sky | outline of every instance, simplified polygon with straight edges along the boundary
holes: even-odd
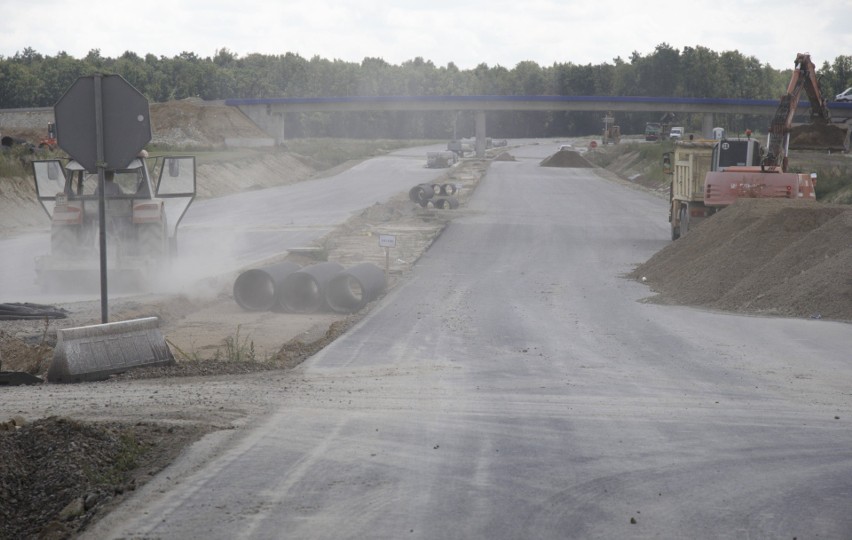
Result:
[[[61,51],[79,59],[98,48],[102,56],[115,58],[127,51],[171,58],[187,51],[205,59],[223,48],[240,57],[255,53],[274,55],[295,53],[307,59],[314,57],[360,63],[365,57],[380,58],[394,65],[420,57],[442,67],[452,62],[460,69],[471,69],[480,64],[512,68],[524,60],[547,66],[557,63],[591,64],[612,63],[617,56],[627,61],[634,51],[647,56],[662,42],[676,48],[703,46],[717,52],[737,50],[777,69],[792,68],[797,52],[809,52],[817,67],[842,55],[852,55],[852,0],[683,0],[676,2],[652,0],[418,0],[169,0],[42,0],[36,1],[0,0],[0,57],[11,57],[29,47],[42,55],[54,56]]]

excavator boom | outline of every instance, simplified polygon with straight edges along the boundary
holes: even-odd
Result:
[[[781,99],[770,126],[766,149],[765,166],[780,167],[783,171],[787,171],[787,157],[790,149],[798,150],[849,151],[849,133],[846,128],[831,124],[831,113],[819,87],[816,69],[808,53],[798,53],[795,60],[795,66],[786,93]],[[793,122],[803,90],[810,103],[810,123],[793,127]]]

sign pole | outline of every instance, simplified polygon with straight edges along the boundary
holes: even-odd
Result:
[[[102,74],[95,74],[93,79],[94,87],[95,134],[96,150],[96,163],[98,174],[99,239],[100,271],[101,315],[102,324],[109,323],[108,306],[107,265],[107,248],[105,194],[105,177],[103,119]]]
[[[386,258],[385,271],[385,278],[387,282],[389,279],[389,252],[390,248],[389,247],[385,247]]]
[[[391,247],[396,247],[396,235],[379,234],[379,246],[384,248],[386,257],[385,266],[385,278],[387,282],[389,279],[389,252]]]

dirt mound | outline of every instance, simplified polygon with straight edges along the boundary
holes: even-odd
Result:
[[[28,424],[22,418],[0,423],[0,482],[0,538],[69,538],[82,530],[96,516],[106,512],[162,468],[163,458],[173,459],[185,445],[199,438],[204,432],[203,427],[170,427],[139,423],[135,425],[82,423],[51,416]]]
[[[269,135],[261,130],[238,109],[234,107],[205,104],[204,100],[190,98],[183,100],[150,104],[150,110],[154,144],[161,144],[182,147],[223,147],[226,138],[269,138]]]
[[[516,161],[516,158],[509,153],[507,152],[503,152],[494,158],[494,161]]]
[[[808,124],[793,127],[790,134],[790,149],[800,150],[841,151],[848,151],[850,143],[850,134],[848,128],[834,125]]]
[[[592,168],[595,166],[584,157],[575,151],[569,150],[561,150],[543,160],[539,166],[550,167],[581,168]]]
[[[852,207],[781,200],[763,200],[743,199],[702,223],[688,234],[660,251],[630,274],[635,279],[645,278],[658,297],[651,300],[663,303],[674,303],[755,314],[852,320],[852,240]]]

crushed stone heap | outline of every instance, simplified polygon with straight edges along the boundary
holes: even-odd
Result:
[[[679,304],[744,313],[852,321],[852,207],[775,199],[742,199],[704,222],[680,239],[667,246],[633,271],[628,277],[645,281],[658,296],[650,300],[658,303]]]

